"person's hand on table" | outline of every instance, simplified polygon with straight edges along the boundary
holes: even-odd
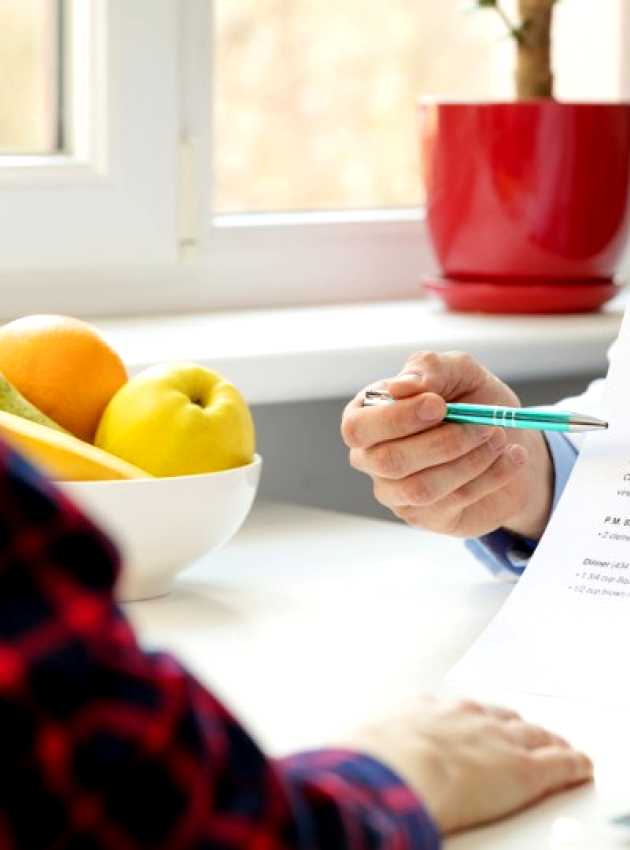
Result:
[[[342,436],[349,449],[349,463],[372,479],[375,498],[408,524],[440,533],[464,537],[476,537],[503,527],[532,538],[540,537],[549,518],[553,492],[553,468],[544,437],[540,432],[456,424],[442,421],[446,413],[446,402],[521,406],[518,398],[511,389],[467,354],[452,352],[441,354],[426,352],[413,355],[398,376],[372,385],[368,389],[386,389],[398,400],[396,404],[363,408],[363,390],[346,406],[341,423]]]
[[[441,831],[446,834],[498,819],[523,808],[550,794],[592,780],[592,764],[587,756],[574,750],[566,741],[540,727],[526,723],[514,711],[468,702],[452,702],[423,697],[412,702],[396,716],[370,726],[350,738],[349,745],[382,761],[401,776],[424,802]]]

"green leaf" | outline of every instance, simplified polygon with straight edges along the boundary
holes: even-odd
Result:
[[[487,7],[494,8],[497,4],[497,0],[476,0],[476,5],[480,8],[489,8]]]

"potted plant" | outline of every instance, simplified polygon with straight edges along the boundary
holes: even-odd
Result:
[[[476,6],[494,11],[502,17],[517,48],[516,102],[485,103],[421,102],[420,107],[421,162],[426,189],[428,230],[442,273],[425,282],[428,289],[438,294],[451,309],[501,313],[580,312],[596,309],[617,292],[614,279],[626,241],[629,221],[630,179],[630,103],[564,103],[553,98],[553,77],[550,60],[553,11],[557,0],[518,0],[519,21],[509,19],[499,0],[476,0]]]

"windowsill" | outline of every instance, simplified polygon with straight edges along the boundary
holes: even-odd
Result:
[[[186,360],[201,363],[225,375],[239,387],[251,404],[347,397],[372,380],[397,373],[410,353],[419,350],[467,350],[507,381],[597,373],[605,370],[607,348],[617,335],[623,313],[623,294],[600,313],[557,317],[498,317],[447,313],[433,301],[423,299],[312,307],[216,312],[150,317],[131,317],[93,322],[122,356],[132,374],[161,361]]]

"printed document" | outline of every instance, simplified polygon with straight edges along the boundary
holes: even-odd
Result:
[[[484,683],[503,690],[620,706],[630,706],[630,451],[630,321],[627,314],[613,355],[605,389],[604,410],[596,413],[609,421],[609,430],[589,433],[562,499],[531,562],[501,611],[452,672],[450,679],[460,689],[482,691]]]

